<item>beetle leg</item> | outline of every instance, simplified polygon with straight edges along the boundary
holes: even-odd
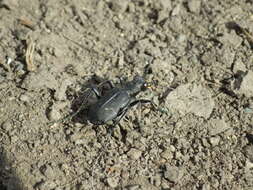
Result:
[[[154,101],[143,99],[138,99],[140,100],[135,100],[132,102],[127,106],[123,109],[119,111],[117,118],[116,117],[114,125],[116,126],[120,121],[126,114],[129,109],[130,108],[140,103],[143,104],[150,103],[155,109],[156,107],[156,105],[152,102]]]
[[[129,107],[131,107],[135,106],[135,105],[140,103],[143,104],[150,103],[155,109],[157,107],[153,101],[152,100],[140,99],[138,100],[136,100],[131,103],[130,103]]]
[[[100,94],[99,92],[96,88],[90,87],[92,88],[88,88],[87,91],[86,98],[85,96],[84,100],[81,105],[76,112],[73,113],[61,119],[54,121],[49,122],[48,125],[50,126],[55,123],[64,122],[70,120],[74,117],[82,110],[83,110],[86,105],[87,102],[89,97],[90,97],[92,92],[96,94],[96,96],[99,96],[100,98]]]
[[[89,88],[91,89],[90,90],[95,94],[98,99],[101,97],[101,94],[97,87],[93,86]]]
[[[130,107],[125,107],[127,108],[122,109],[118,114],[117,118],[114,120],[114,125],[115,127],[118,123],[119,125],[120,120],[125,116],[129,108]]]
[[[114,85],[112,81],[108,80],[106,81],[105,81],[99,84],[98,86],[100,87],[106,84],[110,84],[109,85],[111,89],[114,88]]]

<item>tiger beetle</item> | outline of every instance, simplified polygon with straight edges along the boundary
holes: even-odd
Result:
[[[112,120],[115,126],[116,126],[125,115],[130,108],[138,104],[143,104],[150,103],[155,108],[155,104],[151,100],[141,99],[136,99],[137,94],[151,87],[151,85],[145,81],[143,77],[136,75],[133,80],[124,83],[120,80],[121,87],[115,87],[111,81],[106,81],[101,83],[100,85],[89,88],[89,92],[87,95],[86,99],[75,113],[67,117],[55,122],[60,122],[68,120],[72,118],[77,115],[80,111],[84,109],[86,103],[91,94],[94,93],[96,97],[96,101],[88,106],[87,113],[87,118],[92,124],[96,125],[100,125],[107,124]],[[102,95],[99,88],[107,83],[111,87]]]

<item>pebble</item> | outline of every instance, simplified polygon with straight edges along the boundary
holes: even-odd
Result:
[[[54,96],[56,100],[66,100],[67,96],[66,98],[66,93],[67,87],[71,85],[72,83],[72,81],[67,79],[65,81],[64,79],[61,83],[59,88],[57,88],[55,93]]]
[[[39,182],[38,185],[36,185],[37,188],[36,189],[42,190],[49,189],[50,190],[55,188],[56,186],[56,184],[54,182],[50,181],[47,181],[43,182]]]
[[[30,102],[30,97],[29,96],[25,94],[21,94],[19,98],[21,101],[26,102]]]
[[[210,120],[209,120],[208,124],[209,134],[212,136],[214,136],[223,132],[231,128],[226,124],[226,122],[224,120],[220,119],[212,119]]]
[[[167,12],[171,11],[172,7],[171,0],[161,0],[160,2],[162,5],[164,9],[166,9]]]
[[[224,33],[218,40],[225,45],[230,45],[234,47],[235,49],[240,48],[238,47],[242,44],[243,40],[239,35],[237,35],[235,31],[231,31],[230,33]]]
[[[159,187],[161,184],[161,177],[157,175],[158,176],[152,176],[150,179],[150,183],[157,187]]]
[[[211,137],[209,140],[211,145],[213,146],[217,146],[218,145],[220,141],[220,137],[218,136],[214,137]]]
[[[166,165],[166,172],[165,170],[164,175],[165,179],[169,180],[169,181],[177,183],[175,182],[177,182],[181,179],[183,175],[183,171],[177,167],[168,165]]]
[[[238,94],[243,94],[247,97],[249,98],[253,96],[253,73],[252,71],[248,71],[246,75],[244,76],[238,92],[240,93]]]
[[[2,123],[1,128],[6,131],[10,131],[13,127],[12,128],[13,125],[11,121],[10,120],[6,120],[6,121]]]
[[[161,157],[167,160],[171,160],[173,157],[173,152],[169,149],[167,149],[161,153]]]
[[[140,185],[136,184],[131,184],[133,185],[129,185],[125,188],[128,190],[139,190],[140,189]]]
[[[251,170],[253,167],[253,162],[251,162],[247,160],[246,159],[245,169],[247,170]]]
[[[55,121],[53,120],[59,120],[61,117],[61,115],[59,111],[53,107],[52,108],[52,109],[49,113],[49,120]]]
[[[174,16],[176,16],[180,14],[181,6],[180,4],[177,4],[172,11],[171,15]]]
[[[111,2],[111,9],[116,12],[121,13],[125,12],[128,6],[128,3],[130,2],[126,1],[118,0],[114,0],[112,1]]]
[[[209,118],[214,108],[215,104],[211,94],[207,89],[199,85],[188,83],[189,84],[182,85],[177,88],[170,93],[167,97],[165,102],[167,108],[173,110],[177,110],[182,114],[184,115],[188,113],[192,113],[200,117]]]
[[[114,177],[108,177],[107,179],[107,183],[110,187],[115,188],[118,186],[119,179]]]
[[[55,171],[53,170],[51,166],[48,165],[46,166],[45,167],[42,172],[43,172],[44,175],[49,179],[53,178],[54,176]]]
[[[131,150],[130,148],[130,152],[129,150],[127,154],[132,160],[136,160],[140,158],[142,154],[142,152],[140,150],[133,148]]]
[[[189,0],[188,3],[188,7],[190,11],[191,12],[195,13],[199,13],[200,12],[201,4],[201,0]]]
[[[247,158],[252,162],[253,162],[253,145],[249,145],[244,148],[244,152]]]

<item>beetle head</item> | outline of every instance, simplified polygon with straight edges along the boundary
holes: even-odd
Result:
[[[144,79],[144,78],[138,75],[136,75],[133,80],[129,83],[129,88],[132,94],[137,94],[142,91],[147,90],[145,89],[151,88],[151,87],[150,83],[147,83]]]

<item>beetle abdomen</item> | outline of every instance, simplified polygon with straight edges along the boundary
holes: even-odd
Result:
[[[108,122],[109,121],[116,119],[120,111],[125,108],[129,104],[130,100],[131,99],[126,91],[119,91],[118,89],[114,89],[114,90],[110,92],[106,95],[100,99],[94,104],[90,106],[88,113],[88,118],[91,123],[98,125],[104,124]]]

